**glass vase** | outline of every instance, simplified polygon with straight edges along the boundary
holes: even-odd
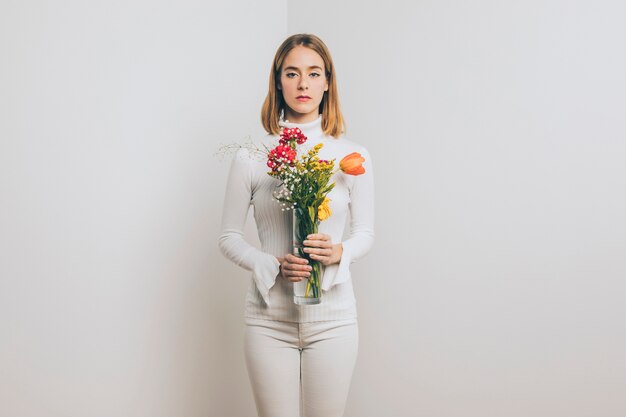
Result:
[[[321,304],[321,285],[323,270],[323,266],[319,261],[311,259],[309,255],[303,251],[304,247],[302,243],[306,239],[308,235],[318,232],[319,221],[317,217],[317,209],[312,207],[295,207],[293,210],[293,251],[294,255],[308,260],[308,264],[311,268],[309,277],[293,283],[293,291],[294,303],[300,305]]]

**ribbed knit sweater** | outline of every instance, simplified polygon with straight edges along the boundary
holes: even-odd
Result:
[[[322,277],[322,303],[315,305],[296,305],[293,300],[293,284],[278,274],[280,265],[277,258],[292,252],[292,211],[281,211],[282,205],[273,198],[273,193],[280,185],[280,181],[268,175],[266,161],[255,157],[246,149],[239,149],[232,160],[226,187],[219,244],[222,253],[236,264],[253,272],[245,302],[245,316],[249,317],[298,323],[353,318],[357,316],[356,305],[349,265],[367,253],[373,244],[374,236],[374,190],[372,160],[366,148],[342,136],[337,139],[324,134],[321,127],[321,114],[315,121],[301,124],[280,120],[281,127],[299,127],[308,139],[305,144],[299,146],[299,152],[304,152],[319,143],[323,144],[318,157],[328,160],[336,159],[336,165],[345,156],[353,152],[359,152],[364,158],[365,175],[351,176],[339,171],[330,179],[337,184],[328,195],[332,212],[331,216],[319,224],[319,232],[330,235],[333,244],[342,242],[343,250],[340,263],[326,266]],[[250,206],[254,207],[254,218],[257,226],[261,249],[256,248],[243,238],[243,230]],[[278,136],[269,134],[253,141],[259,146],[265,145],[272,150],[278,143]]]

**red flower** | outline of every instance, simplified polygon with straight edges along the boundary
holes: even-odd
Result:
[[[278,155],[283,158],[290,162],[294,161],[296,157],[296,150],[292,148],[289,146],[288,146],[281,145],[277,146],[275,150],[276,150]]]
[[[302,132],[299,128],[288,128],[284,127],[279,139],[280,144],[287,145],[291,140],[295,140],[297,144],[302,144],[306,142],[307,138]]]
[[[277,171],[282,165],[286,163],[293,166],[296,156],[296,150],[286,145],[279,145],[270,151],[268,155],[268,159],[267,166],[271,168],[273,171]]]
[[[279,164],[274,161],[275,160],[268,159],[267,164],[268,167],[272,169],[274,172],[278,170],[278,168]]]

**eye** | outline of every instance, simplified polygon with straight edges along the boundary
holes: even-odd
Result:
[[[297,74],[293,72],[290,72],[286,74],[286,77],[289,78],[293,78],[293,76],[297,75]]]
[[[313,76],[318,77],[321,75],[318,73],[311,73],[310,75]]]

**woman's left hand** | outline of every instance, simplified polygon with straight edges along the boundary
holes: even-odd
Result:
[[[341,243],[333,245],[330,235],[319,233],[308,235],[306,240],[303,241],[304,248],[304,252],[308,254],[312,260],[318,261],[324,265],[329,265],[339,263],[342,253],[342,245]]]

